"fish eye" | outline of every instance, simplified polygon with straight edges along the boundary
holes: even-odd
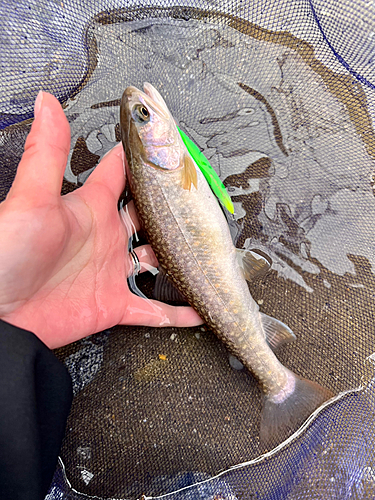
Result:
[[[133,112],[133,118],[139,123],[144,123],[148,121],[150,117],[149,111],[148,110],[144,105],[140,104],[139,104],[134,107]]]

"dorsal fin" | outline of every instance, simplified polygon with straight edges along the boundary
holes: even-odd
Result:
[[[172,282],[170,279],[168,274],[164,271],[162,267],[159,267],[159,272],[157,275],[155,285],[153,292],[153,298],[160,301],[164,302],[168,302],[187,303],[188,301]]]
[[[191,191],[191,187],[193,184],[197,190],[198,182],[196,168],[194,162],[188,153],[185,153],[183,159],[183,167],[181,172],[182,174],[182,185],[183,189]]]

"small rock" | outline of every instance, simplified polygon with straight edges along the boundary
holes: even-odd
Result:
[[[91,480],[94,476],[94,474],[86,470],[82,470],[81,473],[82,480],[84,481],[87,486]]]
[[[90,447],[78,447],[77,449],[77,453],[81,458],[86,459],[90,459],[91,457],[91,451]]]
[[[229,363],[232,368],[239,371],[240,369],[241,371],[244,367],[244,365],[235,357],[231,355],[229,357]]]

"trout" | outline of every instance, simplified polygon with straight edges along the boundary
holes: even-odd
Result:
[[[143,92],[134,87],[128,87],[122,95],[120,110],[120,119],[123,145],[125,150],[130,188],[142,227],[156,255],[160,266],[174,284],[209,327],[246,368],[254,374],[261,386],[264,398],[261,418],[260,437],[263,442],[271,444],[286,436],[286,432],[293,430],[307,418],[319,405],[332,396],[331,392],[316,383],[299,377],[280,363],[267,341],[272,336],[274,345],[280,342],[287,328],[275,319],[261,314],[258,305],[251,296],[246,280],[246,251],[242,250],[242,266],[238,257],[239,250],[234,247],[226,219],[220,206],[203,175],[189,154],[178,131],[174,120],[163,98],[151,84],[145,83]]]

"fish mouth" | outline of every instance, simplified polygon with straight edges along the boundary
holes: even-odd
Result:
[[[144,85],[144,92],[137,88],[133,86],[127,87],[124,93],[130,106],[132,104],[139,103],[143,104],[147,107],[150,107],[152,111],[156,113],[160,116],[167,120],[169,119],[170,115],[168,110],[164,101],[156,89],[149,83],[145,82]]]

